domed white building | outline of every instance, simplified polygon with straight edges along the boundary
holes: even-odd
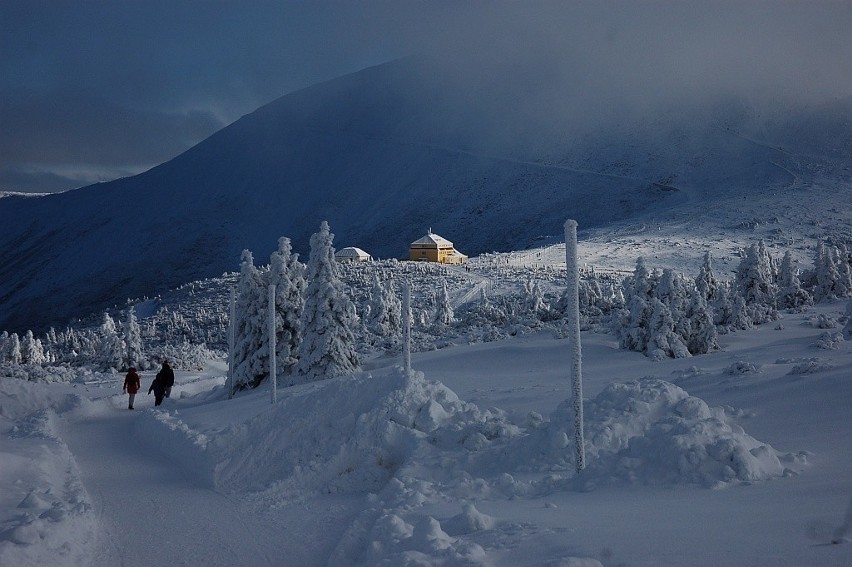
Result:
[[[335,260],[339,262],[367,262],[373,258],[362,249],[355,247],[347,247],[340,250],[335,253]]]

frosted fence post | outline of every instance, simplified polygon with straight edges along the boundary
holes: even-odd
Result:
[[[407,375],[411,373],[411,323],[410,300],[410,284],[407,279],[404,284],[403,295],[403,305],[402,309],[403,315],[403,359],[404,369]]]
[[[231,286],[230,293],[230,304],[229,309],[230,313],[230,317],[228,333],[228,373],[226,381],[227,383],[228,398],[231,399],[234,393],[234,370],[235,330],[236,321],[235,318],[235,288]]]
[[[576,460],[576,468],[578,473],[585,468],[584,434],[583,429],[583,410],[582,377],[581,367],[582,363],[580,337],[579,300],[579,276],[577,262],[577,221],[568,219],[564,224],[565,232],[566,252],[568,316],[568,336],[571,347],[571,358],[570,371],[574,401]]]
[[[277,381],[276,338],[276,320],[275,297],[276,285],[272,283],[269,287],[268,304],[268,316],[269,322],[268,326],[269,340],[269,367],[271,379],[271,403],[275,404],[277,400]]]

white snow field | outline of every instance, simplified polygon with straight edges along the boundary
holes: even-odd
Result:
[[[568,376],[568,343],[547,333],[412,354],[413,374],[408,376],[388,358],[373,359],[366,373],[278,390],[278,402],[273,406],[268,385],[226,400],[221,361],[197,373],[180,372],[174,394],[158,409],[145,393],[153,375],[143,374],[143,392],[129,412],[118,374],[92,383],[36,383],[13,378],[0,378],[0,565],[200,565],[551,565],[796,565],[851,565],[849,508],[852,489],[852,342],[814,322],[820,313],[840,321],[846,303],[824,303],[766,326],[722,336],[721,352],[655,363],[639,353],[618,350],[613,336],[582,333],[587,468],[577,476],[574,471]]]

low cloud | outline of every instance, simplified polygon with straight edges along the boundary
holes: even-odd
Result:
[[[748,2],[644,1],[582,2],[332,1],[285,3],[261,0],[249,4],[154,0],[136,4],[46,4],[9,0],[0,5],[0,20],[6,28],[0,39],[0,171],[17,172],[23,177],[5,189],[26,190],[25,171],[55,172],[73,165],[102,172],[130,171],[171,158],[224,125],[287,92],[365,67],[415,53],[431,53],[433,65],[472,97],[470,103],[501,112],[511,109],[517,120],[533,124],[584,120],[592,128],[597,121],[635,114],[676,101],[706,102],[721,97],[739,97],[754,105],[812,104],[852,94],[852,6],[849,2],[760,1]],[[502,101],[488,101],[488,87],[500,80]],[[31,190],[43,190],[33,176]]]

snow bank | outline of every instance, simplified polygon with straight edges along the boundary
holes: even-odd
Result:
[[[358,565],[487,564],[482,542],[501,529],[501,521],[478,512],[475,501],[538,497],[564,490],[587,490],[613,484],[724,486],[731,483],[765,480],[785,475],[784,456],[746,434],[721,408],[714,408],[675,385],[655,378],[609,385],[585,407],[588,468],[575,476],[570,430],[573,419],[570,400],[563,403],[548,420],[532,414],[523,426],[510,423],[499,409],[484,410],[463,401],[441,383],[426,380],[421,372],[406,373],[396,368],[280,389],[277,404],[270,406],[265,392],[254,392],[238,399],[218,402],[234,408],[230,423],[210,424],[202,414],[203,407],[149,411],[141,418],[139,434],[153,440],[174,460],[200,473],[216,490],[233,493],[253,492],[270,506],[299,502],[318,494],[364,494],[364,506],[331,553],[329,562]],[[463,502],[463,508],[445,516],[435,511],[453,500]]]
[[[76,566],[90,563],[95,536],[95,519],[88,495],[82,485],[77,465],[67,446],[57,435],[55,424],[56,414],[52,409],[41,409],[16,422],[0,440],[0,478],[2,482],[0,493],[0,565],[63,565]],[[23,400],[23,408],[12,408],[7,398],[3,407],[10,413],[21,413],[28,404],[39,397],[31,392],[29,398]],[[2,389],[4,396],[8,395],[9,382],[5,380]],[[20,394],[29,388],[25,386],[17,389]]]
[[[73,391],[76,387],[62,388],[57,388],[45,383],[29,381],[25,379],[9,378],[0,378],[0,418],[19,419],[40,410],[52,407],[61,412],[90,402]]]
[[[433,448],[475,447],[496,436],[516,434],[519,430],[507,423],[503,417],[462,401],[450,390],[441,384],[427,381],[421,373],[407,374],[400,369],[390,369],[377,374],[364,374],[320,382],[279,391],[279,403],[244,423],[232,426],[212,437],[209,450],[215,464],[215,485],[223,490],[232,491],[264,489],[274,482],[299,491],[344,492],[379,491],[413,453]]]
[[[701,399],[691,396],[678,386],[655,378],[647,378],[636,381],[609,384],[593,401],[586,405],[586,440],[589,465],[575,480],[575,486],[585,490],[607,483],[622,482],[656,485],[695,484],[710,487],[716,487],[735,482],[766,480],[788,474],[775,450],[747,434],[727,416],[723,408],[711,408]],[[571,410],[564,403],[554,415],[554,427],[561,428]],[[793,458],[788,455],[781,455],[783,459]]]

